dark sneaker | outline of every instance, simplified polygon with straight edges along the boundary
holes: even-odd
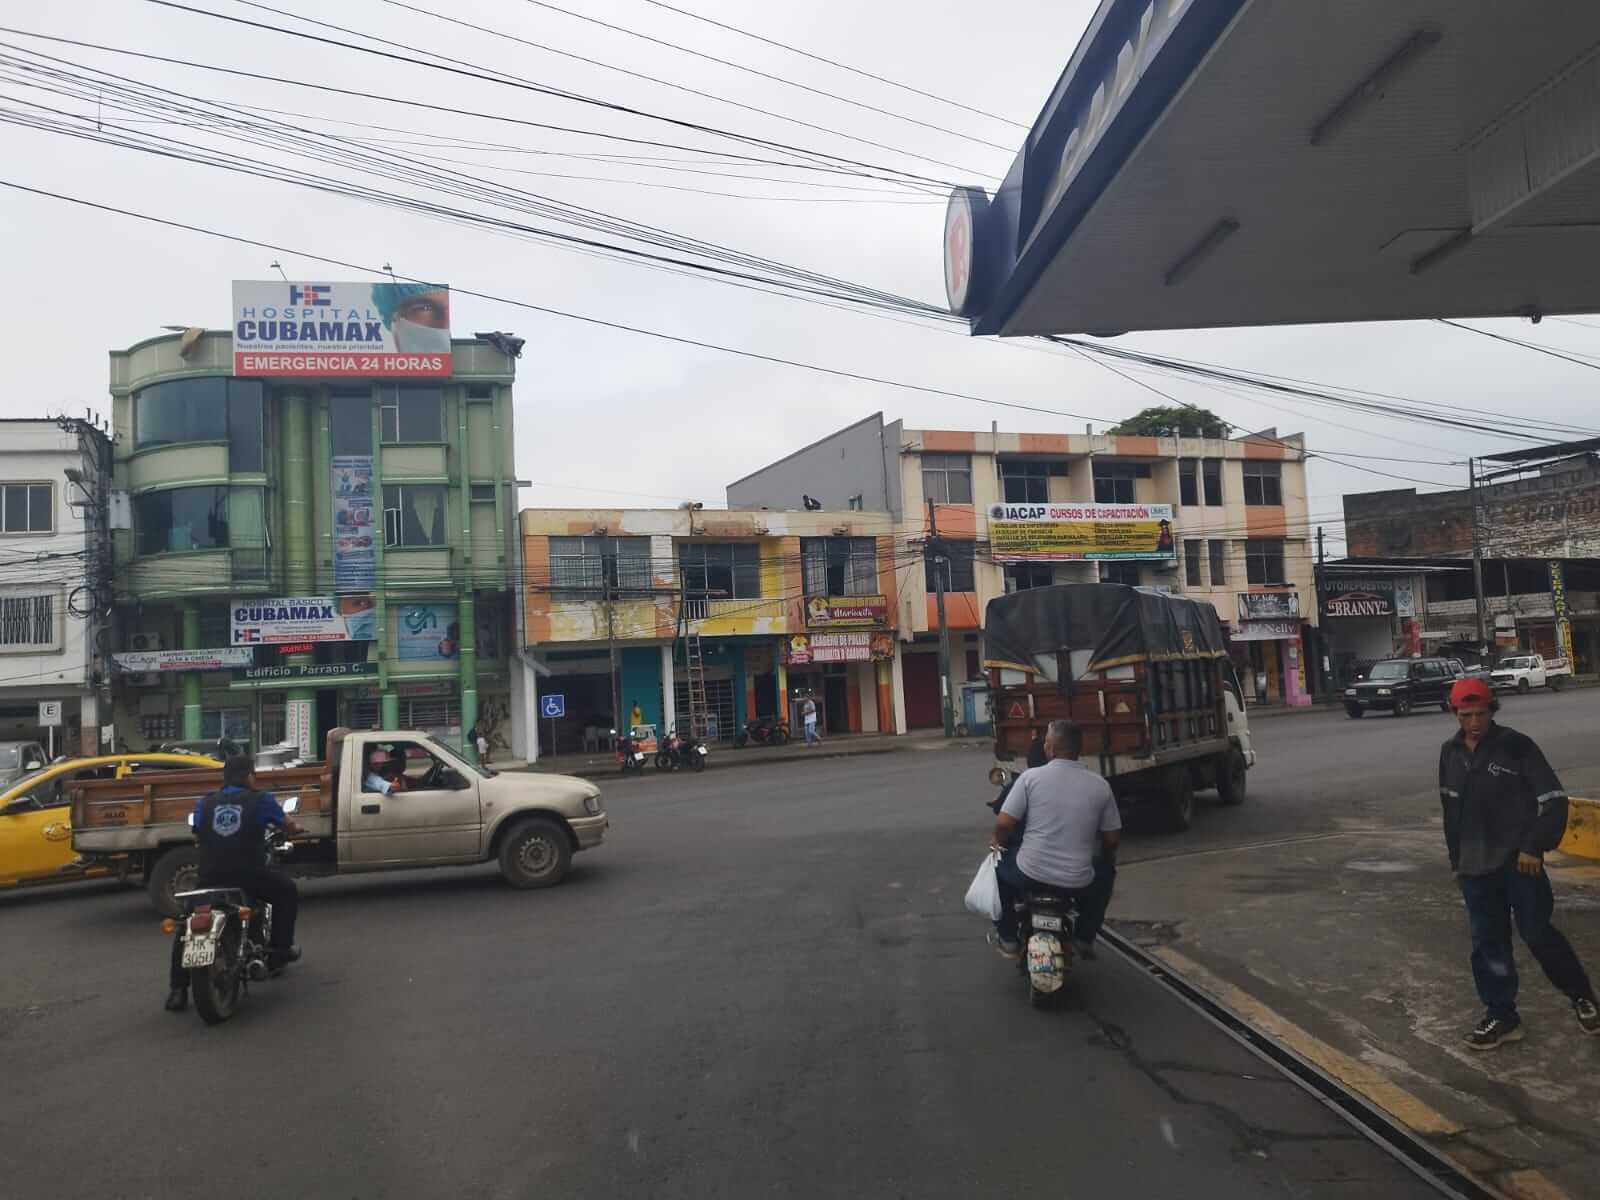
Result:
[[[181,1012],[186,1010],[188,1002],[188,994],[186,989],[174,989],[168,992],[164,1005],[165,1010],[171,1012]]]
[[[301,952],[299,946],[291,946],[286,948],[269,950],[268,961],[269,974],[275,976],[281,973],[287,965],[297,962],[301,959]]]
[[[987,936],[988,942],[1004,957],[1011,960],[1016,960],[1020,958],[1021,950],[1020,942],[1004,940],[996,931],[991,931]]]
[[[1585,1034],[1593,1036],[1600,1035],[1600,1008],[1593,997],[1586,997],[1574,1001],[1573,1006],[1580,1028]]]
[[[1466,1035],[1464,1040],[1469,1047],[1476,1050],[1490,1050],[1506,1042],[1520,1041],[1523,1036],[1520,1018],[1514,1016],[1509,1018],[1486,1015],[1474,1029]]]
[[[1093,961],[1097,959],[1097,952],[1092,942],[1074,940],[1073,944],[1075,956],[1084,961]]]

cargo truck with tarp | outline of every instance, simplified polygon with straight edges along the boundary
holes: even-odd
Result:
[[[1160,803],[1171,827],[1182,831],[1193,821],[1196,791],[1214,788],[1225,805],[1244,800],[1247,770],[1255,763],[1243,698],[1215,609],[1207,603],[1139,587],[1110,584],[1067,584],[1022,590],[989,601],[985,618],[986,665],[992,706],[995,754],[999,764],[990,778],[1005,785],[1030,744],[1054,719],[1069,719],[1083,730],[1082,762],[1109,781],[1120,802],[1136,799]]]

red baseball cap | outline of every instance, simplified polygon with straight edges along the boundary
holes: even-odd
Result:
[[[1452,686],[1448,699],[1453,709],[1472,704],[1489,704],[1492,699],[1492,689],[1480,678],[1463,678],[1457,680]]]

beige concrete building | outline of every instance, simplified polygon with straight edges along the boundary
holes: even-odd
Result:
[[[916,429],[879,413],[830,435],[728,486],[730,509],[798,509],[807,497],[828,507],[884,509],[897,521],[900,550],[920,547],[934,525],[950,548],[945,608],[952,638],[953,678],[958,689],[982,675],[982,616],[988,600],[1009,591],[1055,583],[1113,581],[1165,589],[1211,601],[1226,625],[1246,692],[1261,703],[1308,704],[1319,665],[1306,661],[1305,628],[1317,622],[1302,435],[1264,435],[1228,440]],[[893,594],[908,728],[932,727],[941,721],[934,589],[919,555],[904,554]],[[1026,535],[1028,520],[1050,528]]]

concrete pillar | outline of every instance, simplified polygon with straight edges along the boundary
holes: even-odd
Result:
[[[898,734],[904,734],[908,731],[905,708],[905,692],[903,676],[903,665],[904,645],[897,640],[895,647],[895,654],[890,663],[891,669],[891,685],[894,721],[894,731]]]
[[[463,752],[469,762],[476,764],[478,760],[475,742],[467,735],[476,724],[478,717],[477,658],[475,642],[475,594],[469,584],[461,593],[458,607],[459,639],[459,666],[461,717],[463,736]]]
[[[779,639],[775,652],[777,692],[778,692],[776,719],[786,723],[789,719],[789,702],[787,668],[783,655],[787,639]]]
[[[376,655],[380,704],[379,725],[385,729],[398,729],[399,719],[398,695],[392,691],[388,675],[388,602],[385,561],[386,524],[380,519],[375,526],[375,555]],[[384,493],[383,476],[383,447],[380,404],[372,403],[370,415],[373,456],[372,482],[373,502],[381,513]]]
[[[315,580],[314,496],[311,475],[311,442],[310,401],[304,392],[286,393],[282,400],[284,528],[285,564],[284,585],[291,596],[312,594]],[[307,687],[290,687],[286,694],[286,728],[289,739],[298,742],[301,757],[318,757],[320,743],[315,714],[315,690]],[[315,660],[312,654],[289,655],[289,665],[309,665]]]
[[[395,729],[399,727],[399,695],[392,690],[384,690],[380,698],[380,725],[386,729]]]
[[[184,741],[197,740],[202,737],[201,724],[201,678],[199,672],[185,672],[182,681],[182,705],[181,736]],[[198,603],[192,601],[182,604],[182,649],[201,649],[200,618]]]
[[[675,688],[673,646],[670,644],[660,647],[663,715],[663,731],[673,731],[676,727]]]
[[[894,687],[892,675],[892,660],[880,660],[873,662],[873,677],[875,684],[875,692],[877,719],[877,730],[880,734],[897,732],[894,709]]]

